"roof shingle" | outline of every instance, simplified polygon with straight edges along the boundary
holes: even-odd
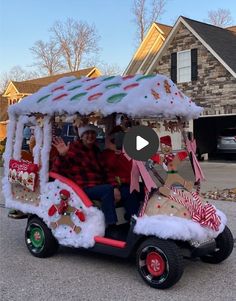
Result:
[[[218,55],[235,73],[236,71],[236,32],[208,24],[182,17],[192,28]]]

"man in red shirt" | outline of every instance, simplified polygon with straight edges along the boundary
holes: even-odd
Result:
[[[62,138],[57,137],[53,139],[53,146],[55,146],[59,154],[54,160],[52,170],[69,178],[81,187],[86,193],[90,199],[101,200],[101,207],[105,217],[105,221],[107,225],[114,225],[117,221],[117,217],[115,209],[114,186],[110,184],[103,184],[108,182],[105,167],[103,164],[100,150],[96,145],[97,128],[92,125],[87,125],[78,129],[80,140],[71,143],[65,144]]]
[[[121,126],[117,126],[109,133],[107,147],[102,153],[102,159],[106,167],[108,174],[108,183],[116,187],[115,192],[117,199],[121,199],[125,208],[126,212],[125,218],[130,221],[131,216],[138,213],[140,205],[140,201],[142,201],[142,193],[138,193],[137,191],[130,192],[130,180],[131,176],[132,162],[128,160],[124,155],[120,149],[117,149],[116,141],[117,135],[121,135],[125,133],[124,132]],[[119,143],[121,149],[122,147],[122,143]],[[120,136],[118,140],[123,140]]]

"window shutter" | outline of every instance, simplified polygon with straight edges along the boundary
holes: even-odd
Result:
[[[198,76],[198,72],[197,57],[197,49],[191,49],[191,79],[192,81],[196,81]]]
[[[175,52],[176,53],[172,53],[171,56],[171,79],[175,84],[177,81],[177,53]]]

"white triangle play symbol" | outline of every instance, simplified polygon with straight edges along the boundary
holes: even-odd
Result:
[[[137,136],[136,139],[136,148],[138,151],[142,149],[148,145],[149,143],[149,142],[140,136]]]

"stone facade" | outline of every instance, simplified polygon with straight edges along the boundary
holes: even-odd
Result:
[[[171,67],[171,53],[197,48],[198,50],[198,80],[184,83],[179,83],[178,86],[185,94],[191,97],[198,104],[205,108],[204,115],[236,114],[236,79],[228,71],[207,49],[182,23],[174,38],[151,71],[151,73],[155,71],[170,77]]]

